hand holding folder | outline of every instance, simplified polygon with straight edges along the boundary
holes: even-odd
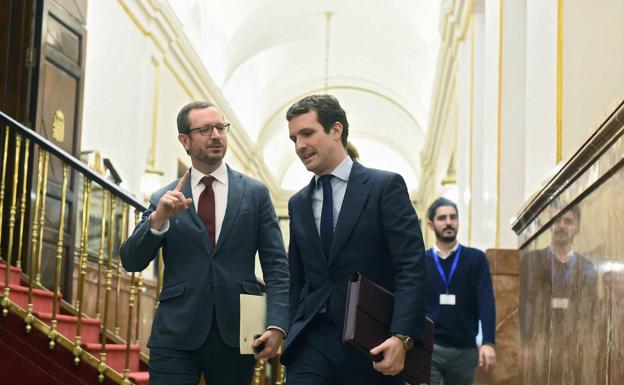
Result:
[[[348,288],[343,338],[343,342],[350,344],[376,361],[383,358],[370,356],[370,350],[379,345],[389,337],[394,303],[394,294],[356,272],[352,275]],[[399,373],[401,377],[411,384],[426,384],[430,382],[430,372],[433,347],[433,322],[426,317],[425,323],[424,340],[423,344],[416,344],[407,352],[403,371]]]

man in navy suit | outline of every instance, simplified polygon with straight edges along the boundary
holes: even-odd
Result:
[[[424,249],[419,222],[402,177],[395,173],[367,168],[349,158],[346,153],[348,126],[346,114],[335,97],[328,95],[313,95],[296,102],[288,111],[289,133],[297,154],[307,169],[315,174],[310,183],[289,200],[290,229],[289,264],[291,277],[290,296],[290,327],[282,359],[287,368],[286,381],[288,385],[302,385],[401,384],[396,376],[403,368],[406,352],[417,341],[422,341],[425,316],[425,272]],[[383,354],[383,360],[374,363],[369,357],[341,343],[348,279],[355,270],[396,294],[389,338],[370,352],[374,355]]]
[[[288,297],[289,275],[285,251],[277,218],[265,185],[228,167],[223,161],[226,152],[229,127],[220,111],[208,102],[198,101],[184,106],[178,115],[178,139],[191,158],[192,167],[182,178],[169,184],[153,194],[148,209],[130,237],[121,247],[122,264],[129,271],[142,271],[162,247],[164,258],[164,282],[148,345],[150,349],[150,384],[198,384],[202,372],[208,385],[249,385],[253,374],[254,356],[239,354],[239,297],[240,293],[261,295],[254,271],[256,251],[259,256],[267,289],[267,331],[252,343],[257,347],[265,344],[257,359],[274,357],[286,334],[288,323]]]

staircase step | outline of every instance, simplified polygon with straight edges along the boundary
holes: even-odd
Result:
[[[146,372],[130,372],[129,375],[130,379],[137,385],[149,385],[149,372],[145,371]]]
[[[81,340],[84,343],[98,343],[100,340],[100,320],[88,318],[82,317]],[[70,340],[75,341],[76,330],[77,326],[77,317],[63,314],[57,314],[57,328],[60,333]],[[50,325],[52,318],[52,313],[35,312],[36,317]]]
[[[51,313],[53,308],[53,299],[54,295],[51,291],[38,289],[33,289],[33,311]],[[9,298],[23,308],[26,309],[28,302],[28,287],[12,285],[10,285],[10,291]],[[60,307],[60,295],[57,304],[57,312],[59,311]]]
[[[21,281],[21,269],[17,268],[18,267],[11,266],[10,271],[9,283],[13,285],[20,285]],[[6,264],[2,263],[0,263],[0,283],[3,287],[5,283],[6,273]]]
[[[118,372],[123,374],[125,363],[126,344],[106,344],[106,364]],[[129,369],[131,372],[135,372],[139,371],[139,365],[140,357],[139,355],[140,349],[139,345],[133,344],[130,347],[130,352]],[[99,354],[101,349],[101,343],[83,343],[83,348],[88,351],[94,356],[99,358]]]

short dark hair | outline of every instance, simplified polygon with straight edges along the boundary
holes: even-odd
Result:
[[[458,214],[458,212],[457,205],[452,201],[448,199],[443,197],[439,197],[430,205],[427,211],[427,218],[432,222],[433,222],[435,215],[436,212],[439,207],[449,206],[454,208],[457,214]]]
[[[578,205],[574,205],[568,208],[563,210],[562,209],[561,216],[568,212],[571,212],[575,217],[578,223],[580,224],[581,220],[581,213],[580,209]]]
[[[287,122],[295,117],[316,110],[319,123],[324,127],[324,131],[328,133],[333,125],[337,122],[341,123],[343,128],[341,137],[341,141],[344,147],[347,147],[348,130],[349,124],[347,120],[346,113],[340,105],[338,100],[334,96],[326,94],[319,95],[310,95],[294,103],[288,110],[286,116]]]
[[[186,134],[190,132],[190,124],[188,120],[188,116],[191,110],[198,109],[202,109],[212,107],[216,109],[216,107],[214,104],[207,101],[200,101],[191,102],[182,107],[177,116],[177,124],[178,132]]]

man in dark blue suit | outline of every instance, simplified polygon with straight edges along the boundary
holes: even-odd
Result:
[[[290,229],[289,264],[291,277],[290,296],[290,328],[282,359],[287,368],[286,381],[288,385],[334,385],[400,384],[400,379],[396,376],[403,368],[406,352],[417,341],[422,341],[425,316],[425,272],[424,247],[418,219],[401,176],[395,173],[367,168],[349,158],[346,153],[348,126],[346,114],[335,97],[328,95],[313,95],[296,102],[288,111],[289,133],[297,154],[307,169],[315,174],[310,183],[289,200]],[[365,355],[341,343],[348,279],[355,270],[395,293],[395,304],[388,339],[370,352],[374,355],[383,354],[383,360],[375,363]]]
[[[162,247],[164,258],[164,282],[148,345],[150,349],[150,385],[190,384],[197,385],[202,372],[208,385],[249,385],[253,374],[254,356],[239,354],[239,294],[261,295],[255,275],[255,254],[259,255],[267,290],[267,331],[253,342],[254,346],[265,346],[256,358],[264,359],[275,356],[286,334],[288,323],[288,295],[289,275],[286,256],[277,218],[265,185],[228,167],[223,161],[226,152],[229,127],[220,111],[212,104],[200,101],[184,106],[178,116],[178,138],[191,159],[192,167],[181,179],[174,181],[153,194],[148,209],[130,237],[121,247],[122,264],[129,271],[142,271]]]

